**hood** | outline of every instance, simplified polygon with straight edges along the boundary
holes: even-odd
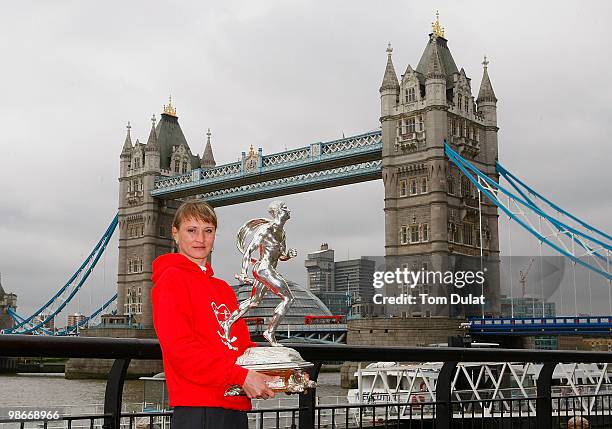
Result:
[[[199,265],[198,265],[183,255],[178,253],[170,253],[159,256],[152,262],[152,279],[154,283],[160,278],[167,269],[172,268],[176,268],[187,271],[192,271],[196,273],[203,273],[208,276],[213,276],[214,273],[210,264],[206,263],[206,271],[202,271]]]

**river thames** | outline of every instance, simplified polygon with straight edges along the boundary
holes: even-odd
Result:
[[[68,380],[64,378],[64,374],[16,374],[0,376],[0,408],[6,410],[12,407],[27,407],[33,410],[41,410],[52,407],[59,408],[72,415],[77,414],[102,411],[106,380]],[[346,403],[347,390],[340,388],[340,372],[321,373],[318,380],[319,384],[317,395],[322,403]],[[144,397],[144,380],[126,380],[123,392],[123,401],[126,411],[141,411]],[[297,403],[297,394],[290,397],[279,395],[275,399],[264,401],[254,401],[254,407],[269,408],[280,405],[288,406],[292,403]]]

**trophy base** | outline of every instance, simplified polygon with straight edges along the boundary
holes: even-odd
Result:
[[[316,382],[309,380],[308,375],[304,370],[313,367],[312,363],[303,360],[297,351],[293,349],[284,347],[254,347],[246,350],[244,354],[237,359],[236,364],[250,370],[254,370],[267,375],[279,377],[277,381],[267,385],[275,392],[282,392],[288,394],[302,393],[317,386]],[[234,385],[225,390],[225,396],[232,396],[245,395],[243,390],[239,385]]]

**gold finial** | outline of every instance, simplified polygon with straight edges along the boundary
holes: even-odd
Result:
[[[128,132],[129,133],[131,129],[131,124],[129,120],[127,123],[127,124],[126,128]]]
[[[445,28],[440,26],[439,16],[439,12],[437,10],[436,12],[436,21],[432,23],[432,32],[435,36],[440,37],[445,37]]]
[[[170,94],[169,99],[169,101],[168,105],[164,105],[164,114],[165,114],[177,117],[176,116],[176,110],[172,104],[172,98]]]
[[[388,48],[387,46],[386,52],[387,52],[389,56],[391,56],[393,49],[390,42],[388,42]]]
[[[487,67],[489,63],[489,61],[487,59],[486,54],[484,57],[484,62],[483,60],[482,64],[485,70],[486,68],[487,70]]]
[[[255,155],[255,151],[253,146],[251,143],[249,150],[249,156],[254,155]]]
[[[153,114],[151,120],[153,128],[154,127],[156,126],[156,118],[155,114]]]
[[[206,134],[207,136],[207,143],[210,143],[211,133],[210,128],[208,128],[208,130]]]

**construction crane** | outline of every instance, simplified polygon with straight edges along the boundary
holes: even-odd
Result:
[[[520,278],[520,282],[522,287],[522,295],[523,299],[525,296],[527,285],[527,278],[535,260],[535,258],[531,258],[528,266],[525,271],[521,270],[519,274]]]

